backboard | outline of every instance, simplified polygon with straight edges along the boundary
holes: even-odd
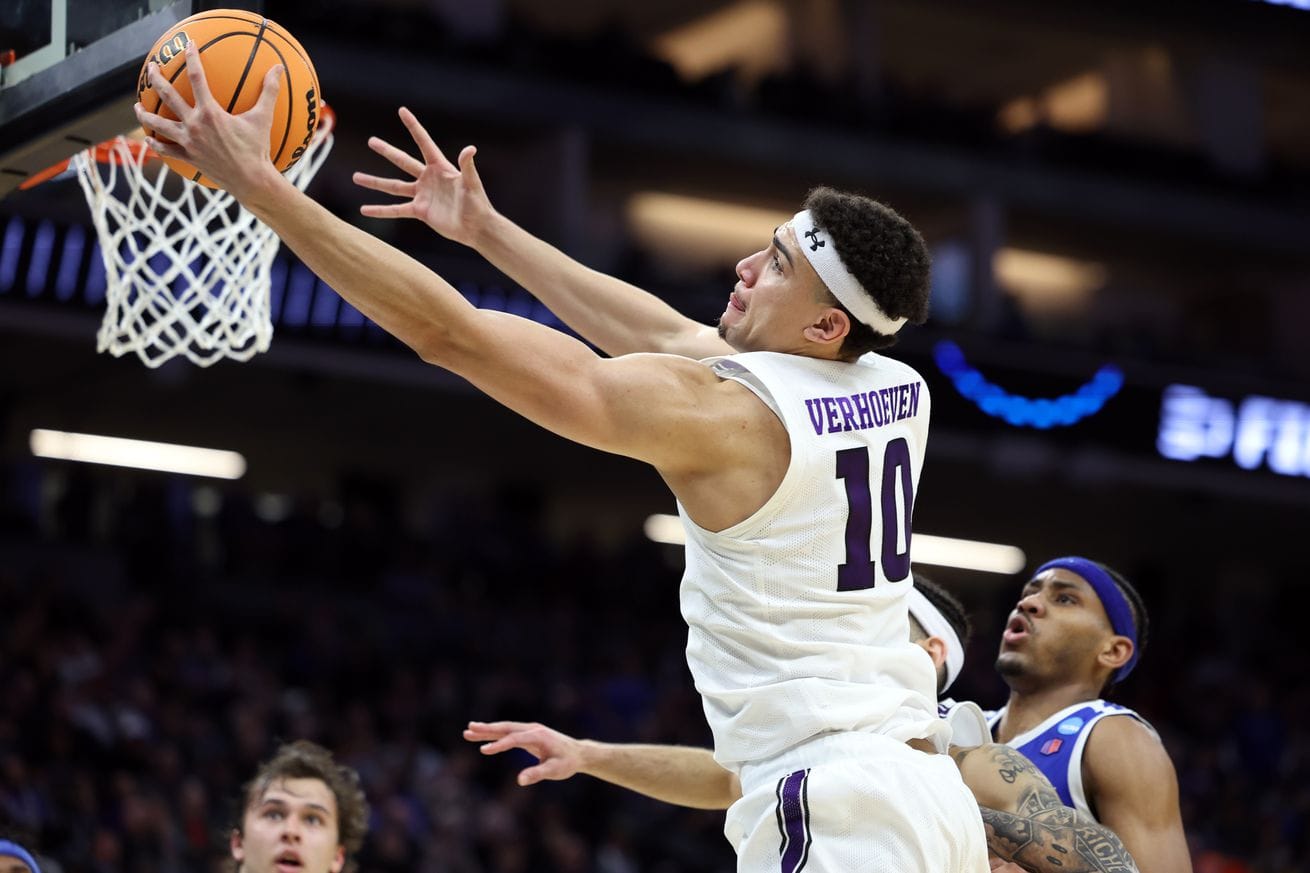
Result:
[[[137,127],[131,110],[139,65],[154,42],[169,26],[205,8],[243,8],[260,11],[262,2],[186,0],[5,0],[15,14],[0,25],[0,198],[6,195],[28,177],[90,146]]]

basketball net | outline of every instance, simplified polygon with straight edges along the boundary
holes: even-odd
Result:
[[[106,312],[97,336],[97,350],[119,357],[132,351],[152,369],[181,354],[198,366],[208,366],[225,357],[243,361],[269,348],[272,332],[270,313],[270,271],[281,240],[226,192],[175,177],[162,162],[151,160],[148,149],[141,141],[121,136],[80,153],[71,159],[92,213],[106,273]],[[303,192],[332,149],[334,116],[326,107],[313,141],[285,176]]]

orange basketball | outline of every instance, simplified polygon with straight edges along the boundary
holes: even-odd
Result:
[[[196,43],[211,92],[220,105],[233,114],[251,110],[258,98],[264,77],[271,66],[281,63],[285,68],[275,109],[270,138],[270,154],[275,165],[283,172],[297,162],[310,143],[319,123],[321,98],[317,76],[310,59],[298,41],[281,26],[251,11],[232,9],[203,11],[176,24],[157,40],[143,64],[138,82],[138,98],[145,109],[170,119],[177,118],[147,81],[146,66],[152,60],[158,64],[161,72],[186,101],[194,104],[184,51],[188,43]],[[162,157],[167,165],[186,178],[212,188],[219,187],[190,164],[175,158]]]

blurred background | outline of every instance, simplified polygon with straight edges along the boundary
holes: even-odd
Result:
[[[482,0],[268,1],[262,8],[308,48],[338,119],[336,147],[309,190],[323,204],[441,272],[474,302],[557,325],[552,315],[479,258],[416,224],[361,219],[351,171],[390,172],[364,144],[370,134],[406,143],[395,107],[412,107],[449,155],[475,142],[481,174],[496,208],[593,267],[622,276],[708,323],[722,311],[737,259],[756,250],[816,183],[862,191],[895,206],[919,227],[934,251],[934,316],[891,352],[920,369],[934,396],[932,434],[914,517],[917,566],[971,606],[976,630],[956,696],[999,707],[1006,691],[991,669],[1004,621],[1029,573],[1050,556],[1081,553],[1120,569],[1146,596],[1153,632],[1141,666],[1114,696],[1158,727],[1178,769],[1184,820],[1198,873],[1310,871],[1310,686],[1300,597],[1310,505],[1310,14],[1293,3],[1056,3],[1021,0]],[[677,595],[681,549],[651,538],[674,503],[657,475],[640,465],[571,445],[509,414],[384,336],[283,251],[274,266],[272,350],[245,363],[144,365],[94,353],[105,279],[79,185],[64,179],[0,198],[0,825],[65,872],[220,870],[238,785],[281,739],[315,738],[362,772],[374,811],[363,871],[666,873],[733,870],[719,814],[667,808],[584,778],[521,790],[512,779],[527,757],[483,760],[459,735],[467,719],[537,719],[567,732],[609,740],[709,744],[685,662]],[[175,475],[36,457],[30,443],[36,428],[157,440],[240,452],[247,466],[239,479]],[[69,3],[69,21],[118,27],[161,3]],[[1,34],[18,59],[32,50],[29,0],[7,0]],[[1005,545],[1001,564],[979,562],[923,535]]]

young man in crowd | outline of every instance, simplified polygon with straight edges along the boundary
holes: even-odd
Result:
[[[236,873],[354,873],[354,855],[360,850],[368,825],[368,807],[355,770],[335,762],[330,752],[317,744],[303,740],[282,746],[272,758],[263,764],[242,791],[240,815],[230,834],[230,852]]]

